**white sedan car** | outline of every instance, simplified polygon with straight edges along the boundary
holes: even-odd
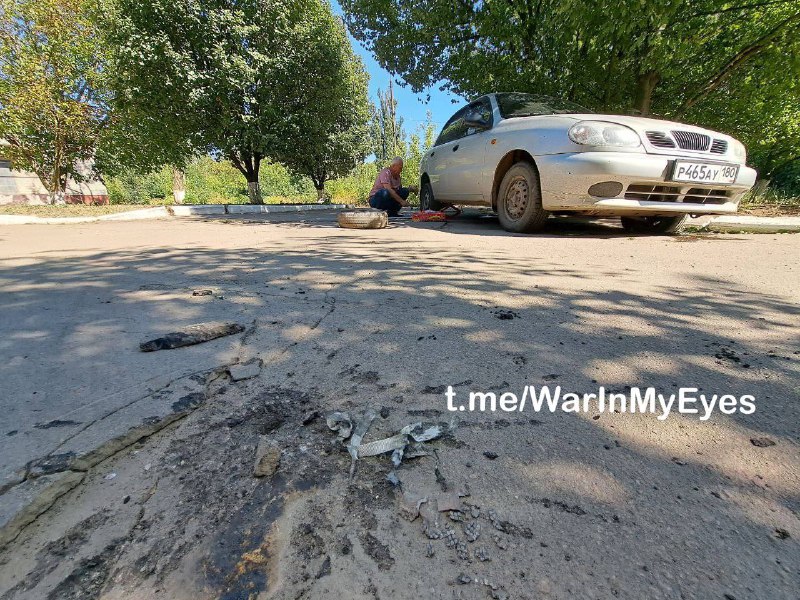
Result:
[[[740,199],[755,184],[756,172],[745,165],[746,151],[742,143],[727,135],[685,124],[641,117],[593,114],[574,103],[549,97],[520,93],[498,93],[482,96],[457,112],[445,125],[433,148],[426,152],[420,167],[420,200],[422,209],[437,209],[446,204],[489,206],[497,211],[501,225],[512,232],[531,232],[541,228],[550,213],[621,217],[622,226],[632,231],[664,233],[678,231],[687,215],[736,213]]]

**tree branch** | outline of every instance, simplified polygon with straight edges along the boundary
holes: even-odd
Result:
[[[716,89],[738,68],[752,57],[757,55],[794,22],[800,22],[800,12],[783,20],[756,41],[742,49],[727,62],[719,71],[700,86],[699,90],[685,101],[677,111],[677,116],[681,116],[686,111]]]
[[[690,15],[686,18],[688,19],[706,16],[715,16],[721,14],[758,8],[775,5],[795,3],[798,0],[773,0],[753,4],[730,7],[719,10],[699,12]]]

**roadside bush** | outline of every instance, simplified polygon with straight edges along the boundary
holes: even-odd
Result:
[[[111,204],[149,204],[151,200],[156,199],[163,201],[172,196],[172,179],[170,170],[165,168],[159,171],[142,175],[129,172],[117,176],[106,178],[105,183],[108,190]]]
[[[207,155],[193,160],[186,168],[186,204],[243,204],[248,202],[246,182],[241,173],[226,161],[217,161]],[[116,176],[106,178],[105,182],[108,189],[112,204],[172,204],[172,172],[170,167],[164,167],[158,171],[146,174],[126,172]],[[282,203],[317,202],[316,192],[309,178],[292,174],[283,165],[276,163],[264,163],[261,167],[260,176],[263,199],[267,204]],[[373,162],[358,165],[350,175],[326,182],[326,196],[336,203],[365,203],[377,174],[378,166]],[[416,175],[409,175],[404,178],[406,182],[413,183]]]
[[[368,195],[377,175],[377,168],[376,163],[372,162],[359,165],[349,176],[332,180],[326,183],[326,191],[332,202],[337,203],[365,203],[367,199]]]

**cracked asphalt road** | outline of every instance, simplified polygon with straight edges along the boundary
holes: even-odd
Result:
[[[0,368],[4,384],[0,438],[0,508],[21,487],[73,475],[82,480],[60,488],[49,507],[0,552],[0,598],[323,598],[335,593],[350,598],[795,598],[800,585],[800,468],[798,404],[800,400],[800,238],[789,235],[686,235],[678,237],[630,237],[614,225],[553,221],[543,236],[510,236],[490,217],[472,213],[447,225],[398,222],[385,231],[338,230],[334,214],[0,228]],[[754,394],[757,408],[753,415],[715,413],[708,422],[677,414],[662,422],[647,414],[447,413],[443,389],[511,391],[545,383],[578,392],[650,385],[667,392],[686,385],[711,393]],[[405,461],[397,471],[402,490],[384,480],[391,467],[387,456],[362,459],[351,482],[348,456],[323,421],[333,409],[359,414],[369,406],[380,412],[364,441],[387,437],[414,420],[442,424],[448,435],[429,443],[430,455]],[[190,347],[141,354],[138,343],[206,320],[239,322],[247,331]],[[461,492],[462,512],[403,518],[402,500]],[[274,477],[252,478],[253,453],[262,435],[282,445],[281,463]],[[258,359],[264,364],[258,377],[234,383],[225,370]],[[104,443],[107,452],[77,463]],[[194,289],[211,289],[212,295],[192,296]]]

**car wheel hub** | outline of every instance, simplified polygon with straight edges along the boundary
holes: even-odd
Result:
[[[523,215],[527,207],[529,198],[529,188],[526,180],[522,178],[514,180],[506,191],[505,202],[506,211],[509,217],[514,220],[520,219]]]

